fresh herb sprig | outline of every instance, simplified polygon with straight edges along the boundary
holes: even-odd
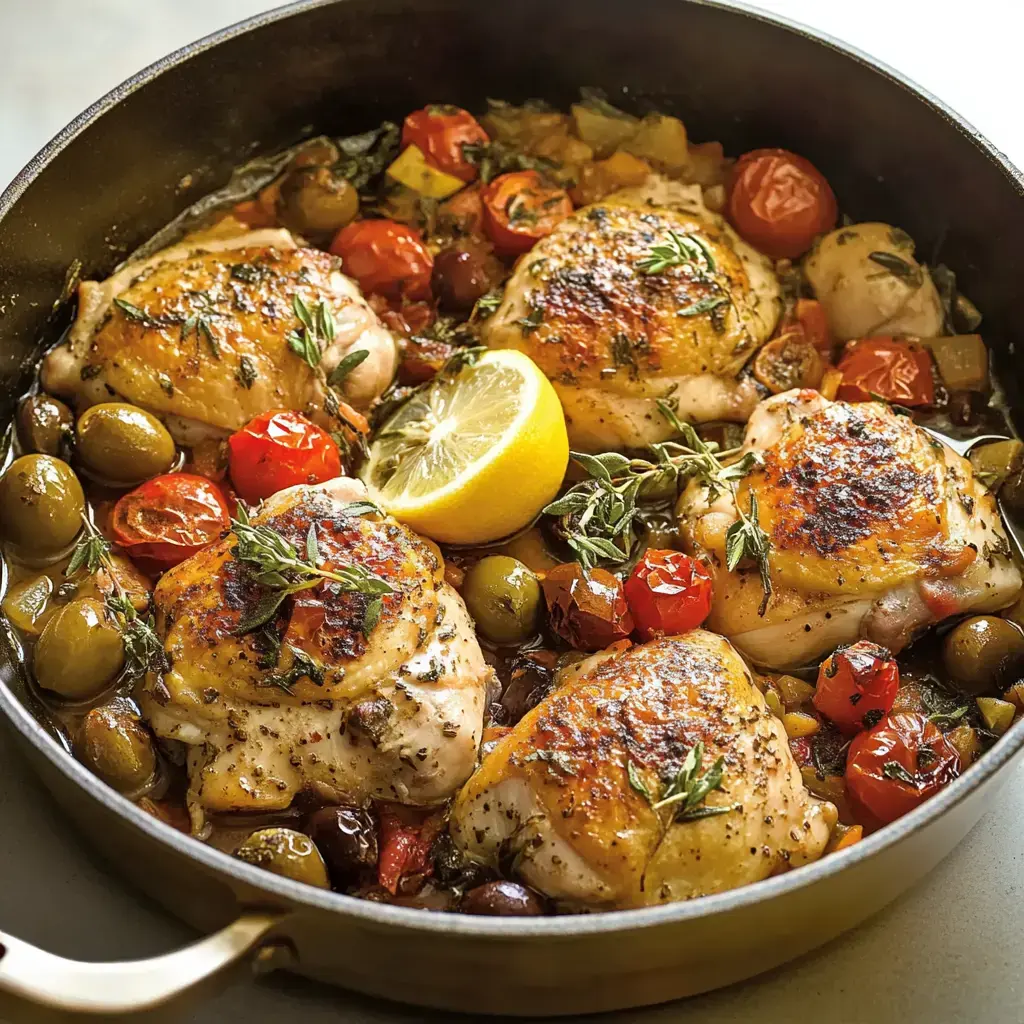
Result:
[[[670,268],[688,264],[694,266],[698,271],[714,274],[718,267],[709,246],[699,235],[692,233],[681,233],[669,228],[667,242],[652,246],[648,254],[636,262],[635,266],[637,270],[646,275],[659,274]]]
[[[346,591],[365,594],[375,599],[394,592],[392,587],[383,579],[360,566],[340,566],[330,569],[319,566],[320,556],[315,522],[310,525],[306,535],[304,557],[282,535],[266,524],[253,525],[244,507],[239,504],[236,518],[232,520],[232,531],[236,537],[235,558],[247,565],[264,592],[251,614],[243,618],[236,628],[236,633],[243,634],[253,631],[271,620],[287,596],[316,586],[326,580]],[[354,502],[345,507],[345,512],[357,515],[381,511],[372,502]],[[371,599],[364,614],[363,632],[368,633],[367,620],[372,618],[374,624],[380,613],[380,604]]]
[[[335,338],[336,326],[332,312],[326,302],[321,298],[311,310],[300,295],[296,294],[293,298],[293,309],[300,322],[300,328],[291,331],[287,337],[289,348],[300,357],[314,370],[319,366],[324,351]]]
[[[150,671],[163,672],[167,667],[166,653],[155,629],[155,621],[152,615],[142,618],[136,610],[118,577],[111,556],[111,546],[87,516],[82,514],[83,529],[65,571],[65,576],[70,578],[84,571],[85,575],[92,575],[101,570],[105,571],[111,583],[112,591],[106,598],[105,605],[120,632],[125,654],[124,675],[131,680],[140,678]]]
[[[627,759],[627,776],[631,787],[645,798],[656,813],[660,812],[665,808],[672,808],[666,819],[659,813],[665,828],[672,823],[683,823],[728,813],[738,808],[738,804],[706,806],[705,801],[711,792],[723,789],[724,775],[724,757],[720,756],[706,771],[702,771],[704,754],[704,743],[698,740],[689,750],[675,775],[663,785],[660,793],[654,795],[644,781],[633,759]]]

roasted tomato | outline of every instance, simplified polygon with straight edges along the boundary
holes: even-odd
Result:
[[[408,115],[403,123],[402,146],[414,145],[423,153],[427,164],[467,182],[474,181],[478,174],[477,163],[467,157],[467,147],[478,147],[489,143],[489,136],[472,114],[458,107],[449,105],[430,105]]]
[[[365,293],[378,293],[394,299],[422,300],[430,298],[433,259],[418,232],[406,225],[387,219],[355,221],[341,230],[331,243],[330,251],[341,258],[344,272],[356,280]]]
[[[845,777],[851,796],[882,824],[890,822],[912,810],[958,776],[961,770],[958,751],[934,724],[922,714],[896,714],[885,719],[875,727],[854,737],[849,749]]]
[[[803,335],[818,351],[827,356],[832,348],[833,342],[824,306],[817,300],[801,298],[797,300],[794,312],[794,319]]]
[[[645,641],[657,636],[681,634],[698,627],[710,613],[712,594],[712,578],[701,562],[675,550],[647,549],[624,585],[624,593],[637,630]]]
[[[816,389],[824,376],[825,364],[819,351],[801,330],[784,333],[768,342],[759,351],[752,366],[754,377],[774,394],[797,388],[807,388]]]
[[[621,582],[606,570],[598,568],[586,570],[576,561],[559,565],[547,572],[541,584],[547,607],[551,629],[578,650],[595,651],[627,638],[633,630],[634,625]]]
[[[111,529],[118,544],[134,559],[155,570],[171,568],[220,538],[230,525],[229,507],[220,488],[205,477],[184,473],[174,473],[155,477],[126,494],[116,503],[111,516]]]
[[[848,736],[875,724],[891,710],[899,687],[899,669],[887,649],[866,640],[862,640],[838,650],[821,664],[813,701],[815,708],[833,722]]]
[[[300,414],[290,410],[280,409],[266,412],[254,418],[229,439],[229,473],[235,489],[246,502],[254,503],[284,488],[299,484],[314,484],[339,477],[342,471],[339,448],[327,433]]]
[[[838,365],[844,377],[836,395],[841,400],[853,402],[871,401],[879,397],[891,402],[906,406],[930,405],[934,403],[934,388],[930,355],[918,344],[886,337],[873,337],[853,342],[848,345]]]
[[[485,230],[497,249],[504,255],[518,255],[527,251],[539,240],[549,234],[564,219],[572,213],[573,207],[570,197],[563,189],[546,183],[537,171],[529,170],[500,175],[487,185],[482,192]]]
[[[378,804],[380,853],[378,863],[378,880],[380,885],[393,895],[398,892],[400,883],[406,878],[415,885],[432,873],[433,867],[430,858],[431,849],[443,823],[441,815],[395,804]]]
[[[809,249],[815,237],[832,229],[837,219],[836,199],[826,179],[807,159],[782,149],[758,149],[743,155],[735,165],[730,181],[727,208],[729,219],[742,237],[768,256],[775,258],[797,258]]]

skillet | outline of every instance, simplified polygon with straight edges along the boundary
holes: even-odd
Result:
[[[1024,228],[1020,173],[956,115],[887,69],[827,39],[736,5],[677,0],[566,0],[556,7],[537,0],[497,6],[462,0],[320,0],[264,15],[175,53],[111,93],[65,129],[0,197],[0,411],[8,420],[42,340],[61,327],[47,319],[72,259],[82,259],[87,277],[103,273],[191,202],[225,182],[231,168],[257,152],[273,152],[314,131],[343,135],[438,98],[478,109],[489,94],[516,100],[538,94],[564,107],[582,83],[597,85],[635,111],[654,108],[682,116],[695,138],[719,138],[730,153],[775,144],[806,154],[832,182],[851,216],[896,222],[915,237],[930,262],[946,262],[981,309],[1013,410],[1021,405],[1008,365],[1024,302],[1017,287],[1013,244]],[[729,984],[801,954],[864,920],[918,880],[962,838],[986,809],[1024,747],[1024,727],[1017,725],[979,763],[922,807],[848,850],[784,876],[691,903],[611,914],[516,920],[444,915],[362,902],[276,878],[193,841],[145,815],[89,774],[38,724],[13,647],[0,658],[0,708],[10,730],[66,813],[129,879],[210,938],[176,954],[132,964],[78,965],[50,956],[0,932],[0,992],[6,1000],[108,1017],[163,1004],[245,956],[374,995],[467,1012],[535,1014],[590,1012],[650,1004]]]

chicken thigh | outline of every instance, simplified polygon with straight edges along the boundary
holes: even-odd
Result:
[[[737,519],[736,504],[727,492],[710,503],[703,484],[691,482],[679,505],[687,550],[707,558],[715,575],[713,609],[706,625],[724,635],[757,664],[770,669],[796,668],[813,662],[839,645],[864,637],[898,653],[921,628],[958,613],[994,611],[1011,603],[1022,585],[993,496],[976,480],[969,462],[885,404],[830,402],[814,391],[789,391],[762,402],[747,424],[744,449],[762,453],[764,464],[742,479],[737,492],[740,508],[748,513],[755,499],[758,520],[769,541],[768,568],[774,593],[766,604],[757,566],[740,564],[733,572],[726,569],[726,532]]]
[[[573,214],[522,258],[507,285],[502,305],[484,326],[484,340],[490,347],[519,349],[529,355],[549,376],[562,402],[573,448],[592,452],[639,446],[666,439],[672,430],[656,408],[657,399],[672,397],[683,420],[745,420],[760,397],[753,378],[738,376],[747,361],[772,333],[781,311],[780,289],[770,262],[741,240],[724,220],[705,209],[700,186],[686,186],[653,176],[646,185],[623,190]],[[683,241],[679,258],[663,266],[647,262],[656,248]]]
[[[835,807],[812,797],[805,789],[781,723],[769,712],[743,661],[724,638],[699,630],[622,650],[611,649],[587,660],[498,743],[457,797],[451,815],[452,837],[471,858],[494,867],[510,863],[524,881],[568,907],[600,909],[627,908],[687,899],[744,885],[821,856],[836,818]],[[703,757],[691,776],[713,773],[721,757],[721,783],[691,807],[677,799],[657,808],[702,743]]]
[[[350,503],[366,497],[361,483],[343,478],[322,485],[288,488],[270,498],[251,523],[267,526],[302,552],[314,526],[321,566],[359,565],[383,578],[394,590],[384,596],[377,623],[365,617],[369,597],[326,582],[288,597],[266,627],[245,633],[239,626],[257,611],[263,591],[247,565],[235,558],[236,540],[233,534],[166,573],[155,588],[154,603],[169,667],[162,675],[149,674],[141,699],[143,711],[157,735],[189,745],[190,807],[197,823],[206,812],[263,812],[285,809],[302,789],[315,789],[323,798],[357,803],[371,797],[415,805],[434,805],[451,796],[473,770],[482,730],[485,694],[491,677],[461,598],[443,581],[443,563],[436,549],[393,520]]]
[[[45,357],[41,380],[48,391],[76,399],[81,407],[120,397],[165,418],[172,433],[184,443],[240,429],[251,417],[275,407],[295,408],[328,428],[334,424],[334,401],[324,379],[350,351],[366,350],[369,356],[346,376],[341,386],[345,399],[364,408],[389,385],[397,365],[396,343],[361,296],[357,286],[340,272],[337,259],[319,250],[304,248],[283,228],[193,237],[124,267],[102,283],[86,281],[79,286],[79,310],[66,342]],[[322,301],[333,317],[333,336],[323,331],[316,345],[323,355],[316,370],[289,346],[289,335],[303,327],[293,304],[299,298],[315,314]]]

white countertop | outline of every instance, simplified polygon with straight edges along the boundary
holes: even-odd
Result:
[[[948,1024],[983,1021],[987,1024],[1024,1024],[1024,983],[1021,971],[1024,917],[1016,901],[1024,896],[1024,774],[1017,773],[982,824],[926,882],[859,930],[789,967],[739,987],[662,1008],[599,1018],[640,1024],[799,1021],[827,1024]],[[9,179],[66,121],[127,76],[185,42],[276,4],[253,0],[0,0],[0,184]],[[191,937],[187,930],[119,882],[72,833],[13,752],[0,744],[0,928],[61,954],[86,959],[132,958],[167,950]],[[765,0],[759,6],[822,29],[881,58],[941,97],[1024,167],[1024,124],[1019,107],[1020,32],[1024,17],[1009,0],[974,0],[969,4],[912,0],[861,0],[856,5],[826,0]],[[188,1017],[197,1024],[267,1024],[302,1020],[302,1024],[412,1022],[444,1019],[289,978],[239,983]]]

